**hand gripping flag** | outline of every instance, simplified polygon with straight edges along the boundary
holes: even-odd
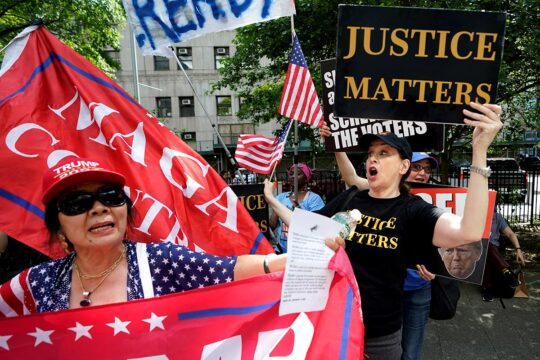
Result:
[[[282,115],[295,120],[317,127],[322,127],[324,120],[316,90],[305,59],[302,52],[297,36],[294,33],[293,40],[293,47],[290,56],[288,68],[278,112]]]
[[[53,257],[63,256],[60,246],[50,245],[44,223],[44,207],[41,201],[41,185],[43,172],[66,156],[77,156],[104,160],[127,178],[126,190],[133,201],[136,215],[129,238],[138,241],[165,241],[182,244],[193,250],[199,250],[218,255],[272,252],[271,247],[234,193],[202,157],[184,143],[115,83],[85,59],[61,42],[43,27],[31,27],[22,32],[7,49],[0,75],[0,214],[0,230],[36,249]]]
[[[340,249],[328,266],[336,272],[330,290],[327,306],[321,311],[300,313],[278,316],[283,273],[276,273],[156,298],[57,312],[0,319],[0,359],[53,359],[66,358],[89,359],[203,359],[207,360],[230,359],[363,359],[364,332],[359,293],[350,263],[344,251]]]
[[[271,173],[276,164],[281,160],[292,121],[288,121],[281,131],[280,135],[273,139],[268,138],[261,135],[240,135],[237,144],[237,148],[235,154],[235,158],[239,165],[253,172],[261,174],[267,174]]]

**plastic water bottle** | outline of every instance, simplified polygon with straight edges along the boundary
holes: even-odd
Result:
[[[360,210],[354,209],[352,210],[339,212],[333,215],[331,219],[343,225],[343,226],[338,235],[345,240],[349,238],[354,233],[357,222],[361,219],[361,215]]]

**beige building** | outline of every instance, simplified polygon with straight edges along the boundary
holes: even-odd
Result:
[[[235,31],[224,31],[203,36],[177,44],[173,48],[202,103],[199,103],[193,90],[183,72],[174,58],[143,56],[137,47],[135,52],[138,71],[138,82],[139,102],[147,109],[152,112],[165,124],[175,132],[219,171],[229,167],[223,148],[212,127],[215,123],[227,147],[233,153],[239,133],[257,133],[271,137],[277,123],[268,123],[255,128],[251,121],[241,121],[236,115],[241,105],[241,99],[231,91],[222,90],[214,94],[210,94],[212,83],[219,79],[218,69],[222,58],[234,54],[232,43]],[[121,69],[116,74],[119,85],[135,97],[136,90],[135,83],[133,53],[128,30],[126,27],[122,40],[119,58]]]

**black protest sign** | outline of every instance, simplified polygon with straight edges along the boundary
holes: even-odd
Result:
[[[264,197],[264,184],[250,184],[248,185],[230,185],[231,188],[257,224],[259,228],[265,235],[268,239],[269,221],[268,205]]]
[[[343,151],[355,151],[359,150],[358,143],[359,136],[368,133],[379,133],[385,131],[390,131],[401,137],[406,137],[411,145],[414,151],[439,151],[443,149],[443,140],[444,132],[443,125],[439,124],[429,124],[424,122],[355,118],[338,117],[334,115],[334,98],[335,71],[336,59],[329,59],[321,62],[321,70],[323,85],[323,113],[325,120],[332,132],[331,137],[325,139],[325,147],[328,152]]]
[[[417,121],[456,124],[463,124],[462,111],[469,102],[494,103],[497,89],[497,81],[503,50],[505,13],[417,8],[340,5],[338,11],[337,60],[334,113],[338,116]]]

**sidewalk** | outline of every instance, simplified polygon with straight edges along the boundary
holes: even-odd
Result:
[[[456,316],[452,320],[442,321],[429,320],[425,333],[422,359],[431,360],[443,360],[450,359],[469,360],[498,359],[502,360],[515,359],[540,359],[540,272],[528,272],[525,268],[525,276],[529,293],[529,299],[524,298],[502,299],[507,309],[503,308],[499,299],[489,302],[482,301],[481,290],[479,286],[465,283],[461,283],[461,295]]]

